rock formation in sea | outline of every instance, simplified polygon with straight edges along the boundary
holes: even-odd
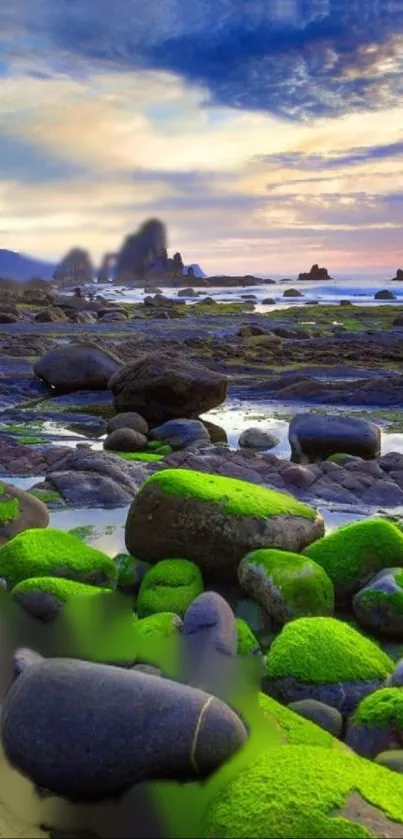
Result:
[[[311,267],[310,272],[303,272],[299,274],[298,279],[300,281],[318,280],[322,280],[331,279],[328,273],[328,270],[324,267],[320,267],[316,264]]]
[[[94,269],[89,255],[87,251],[80,248],[72,248],[58,265],[53,274],[53,280],[60,286],[84,285],[93,282]]]

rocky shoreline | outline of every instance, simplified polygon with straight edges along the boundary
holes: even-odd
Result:
[[[400,645],[403,638],[403,452],[384,451],[375,412],[389,409],[395,425],[403,394],[401,328],[394,310],[356,311],[340,330],[331,307],[310,307],[308,325],[294,309],[259,316],[242,304],[204,304],[196,314],[187,304],[148,303],[92,309],[79,304],[47,307],[39,300],[17,310],[16,321],[2,324],[0,391],[0,577],[13,671],[8,671],[1,727],[6,761],[39,790],[42,816],[32,819],[45,837],[73,836],[118,837],[120,824],[136,823],[137,835],[180,836],[185,827],[166,823],[141,789],[163,790],[166,783],[179,808],[189,813],[188,835],[232,837],[245,816],[237,809],[240,782],[247,785],[246,826],[252,835],[277,835],[275,826],[260,834],[260,818],[271,819],[259,799],[262,784],[292,785],[302,771],[316,785],[316,766],[333,786],[343,782],[350,797],[358,789],[371,808],[356,803],[344,814],[348,824],[375,836],[399,835],[403,814],[394,797],[402,784],[399,754],[403,742]],[[213,412],[235,402],[296,407],[287,420],[290,457],[276,454],[277,435],[251,423],[232,446]],[[111,510],[122,510],[125,552],[110,556],[77,533],[53,527],[52,517],[59,513],[98,510],[106,523]],[[353,523],[327,531],[325,510],[350,510]],[[331,819],[323,802],[312,808],[311,797],[304,803],[313,825]],[[113,829],[102,822],[112,797],[118,795]],[[45,809],[50,795],[65,808],[62,820]],[[95,322],[71,321],[88,311]],[[29,488],[17,487],[22,478],[29,479]]]

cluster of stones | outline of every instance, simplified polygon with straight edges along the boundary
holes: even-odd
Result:
[[[165,469],[147,478],[130,507],[125,528],[126,553],[110,557],[71,534],[46,527],[46,519],[33,528],[24,494],[4,484],[0,508],[3,545],[0,549],[0,578],[14,609],[47,624],[49,635],[57,627],[58,656],[46,658],[23,650],[15,654],[13,676],[2,710],[1,739],[10,764],[51,794],[75,800],[100,800],[152,779],[195,780],[228,771],[228,760],[244,749],[246,762],[235,762],[203,814],[203,837],[245,835],[286,836],[292,818],[294,837],[302,837],[307,826],[335,835],[350,836],[357,819],[353,796],[362,796],[358,835],[397,836],[403,822],[403,779],[399,776],[403,735],[402,665],[393,661],[367,632],[403,637],[403,533],[389,521],[370,518],[325,535],[323,518],[317,511],[289,495],[234,479],[183,469]],[[239,678],[250,681],[250,702],[237,700],[235,687]],[[91,612],[92,640],[82,627],[83,606]],[[339,608],[351,615],[346,621],[338,618]]]

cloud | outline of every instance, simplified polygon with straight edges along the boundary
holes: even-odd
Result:
[[[332,170],[354,166],[358,166],[370,162],[381,161],[403,157],[403,140],[388,144],[353,148],[346,153],[341,154],[331,150],[327,155],[319,154],[305,154],[301,152],[294,152],[262,156],[259,161],[276,166],[282,166],[288,169],[296,169],[304,171]]]
[[[403,10],[398,0],[392,5],[382,0],[369,11],[367,0],[353,4],[346,0],[330,1],[322,5],[321,15],[314,0],[295,0],[294,4],[259,0],[216,0],[208,3],[201,0],[115,0],[112,14],[109,0],[57,0],[20,0],[10,10],[1,12],[0,27],[4,33],[2,54],[8,55],[11,62],[23,54],[26,60],[37,53],[46,57],[51,67],[81,77],[108,66],[122,71],[155,70],[179,75],[190,83],[205,88],[208,104],[253,111],[261,111],[292,120],[305,120],[343,114],[355,110],[375,110],[396,105],[403,91],[402,53]]]

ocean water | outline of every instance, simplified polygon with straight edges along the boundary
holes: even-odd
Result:
[[[255,286],[244,286],[223,288],[219,287],[197,288],[200,293],[198,297],[183,298],[190,306],[208,296],[219,302],[239,302],[243,295],[254,295],[256,299],[256,311],[263,312],[272,310],[272,306],[262,305],[262,301],[267,298],[275,299],[275,308],[302,305],[312,301],[323,304],[337,304],[344,298],[361,305],[381,304],[386,306],[390,305],[389,301],[375,301],[374,297],[377,291],[390,289],[396,297],[396,303],[403,303],[403,282],[394,281],[390,278],[385,280],[385,273],[378,276],[344,276],[322,282],[315,281],[299,282],[295,279],[276,278],[276,285],[266,284]],[[114,285],[110,283],[106,285],[97,285],[97,291],[109,300],[131,302],[141,302],[145,295],[144,289]],[[161,286],[159,288],[165,296],[171,299],[178,299],[178,289]],[[302,298],[284,298],[283,293],[286,288],[296,288],[303,294]]]

